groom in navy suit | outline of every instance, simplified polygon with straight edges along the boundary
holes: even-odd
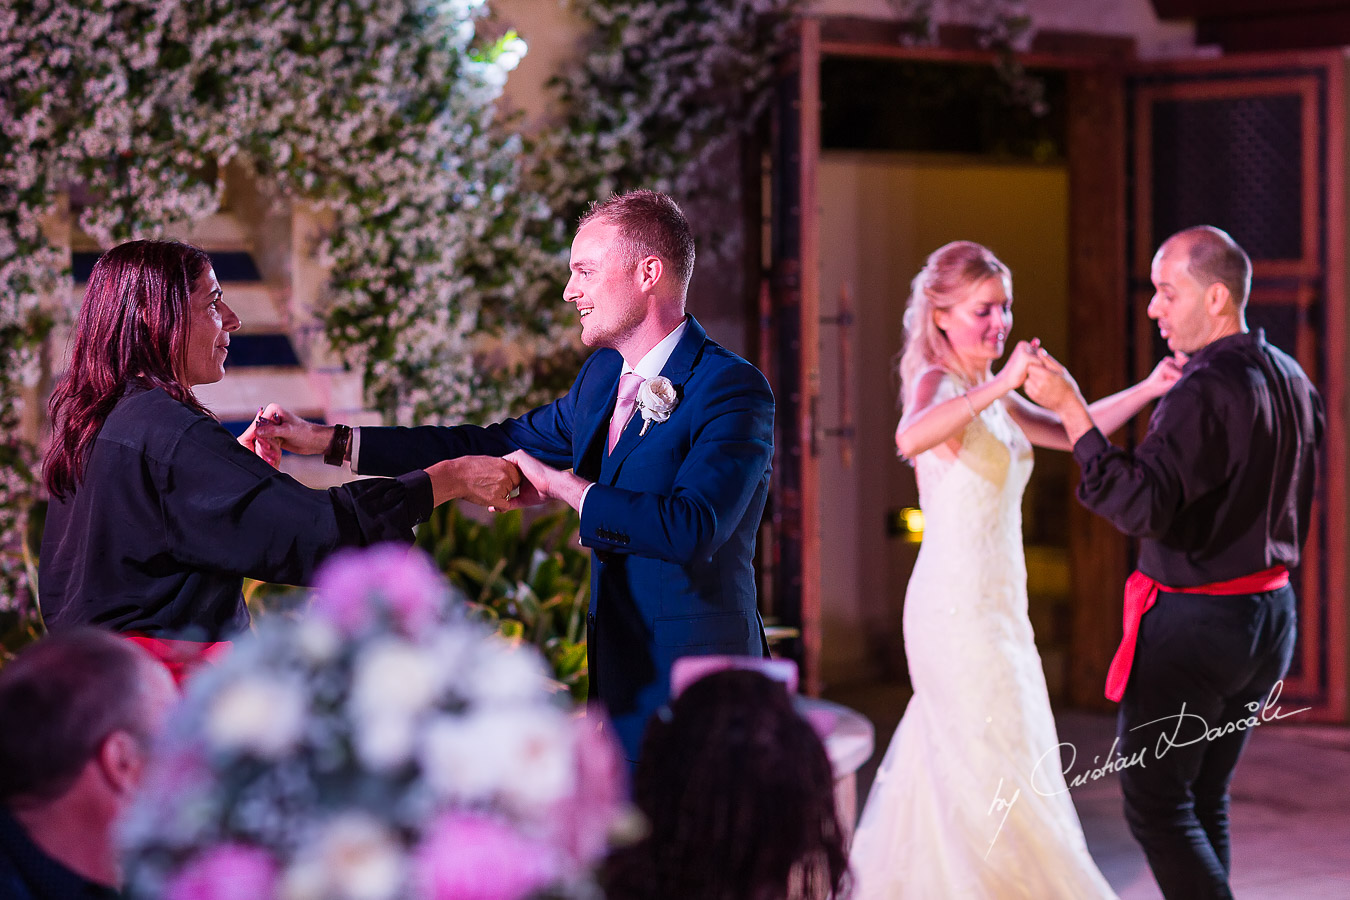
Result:
[[[497,509],[509,509],[557,498],[581,512],[580,541],[593,550],[588,645],[591,694],[605,705],[629,760],[636,760],[647,719],[668,699],[671,665],[679,656],[715,654],[765,655],[767,648],[757,608],[753,558],[772,465],[774,401],[767,381],[754,366],[715,343],[684,309],[695,254],[692,232],[674,200],[653,191],[634,191],[591,206],[574,239],[564,300],[577,306],[585,346],[595,348],[566,396],[514,419],[486,427],[361,428],[350,437],[348,429],[311,425],[281,411],[282,423],[258,428],[260,437],[279,439],[284,448],[313,454],[327,447],[330,462],[349,457],[359,474],[399,474],[469,453],[506,455],[519,466],[527,485],[519,498],[503,498]]]

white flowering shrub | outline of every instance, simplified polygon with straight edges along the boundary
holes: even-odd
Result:
[[[10,407],[0,409],[0,477],[0,663],[6,660],[8,655],[40,634],[40,624],[35,604],[30,602],[30,586],[35,561],[27,551],[28,523],[34,493],[33,448],[17,437],[17,412]]]
[[[592,28],[584,52],[556,80],[567,112],[566,127],[541,138],[533,186],[545,194],[554,210],[579,211],[589,201],[615,192],[643,187],[664,191],[686,201],[711,188],[709,161],[730,141],[755,124],[769,97],[774,64],[787,44],[791,19],[804,5],[804,0],[690,0],[674,4],[657,0],[569,0],[569,5]]]
[[[559,126],[532,136],[526,143],[525,195],[541,202],[551,215],[525,221],[527,257],[516,276],[534,309],[561,295],[568,272],[553,260],[566,260],[576,221],[590,202],[641,187],[668,192],[694,214],[698,200],[716,196],[730,209],[739,203],[740,167],[726,164],[726,152],[743,133],[754,128],[770,97],[774,65],[789,42],[791,20],[806,0],[563,0],[590,29],[579,53],[565,64],[553,81],[564,112]],[[567,310],[562,331],[537,329],[525,335],[533,362],[531,387],[540,401],[554,395],[572,381],[582,354]],[[723,223],[691,215],[701,257],[728,260],[740,251]],[[531,263],[545,265],[527,272]]]

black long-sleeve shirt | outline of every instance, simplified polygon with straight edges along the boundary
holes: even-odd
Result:
[[[0,805],[0,898],[7,900],[119,900],[122,895],[114,889],[89,881],[55,860],[34,843],[22,826],[4,807]]]
[[[243,577],[293,584],[308,584],[319,562],[336,548],[394,540],[412,541],[411,527],[427,518],[433,506],[430,478],[421,470],[393,479],[371,479],[324,490],[312,489],[270,466],[238,443],[221,424],[177,401],[161,390],[132,386],[109,414],[90,451],[83,479],[70,497],[51,500],[42,544],[38,595],[46,625],[53,631],[80,624],[95,624],[115,631],[203,640],[223,639],[246,628],[250,619],[241,591]]]
[[[1325,429],[1322,401],[1296,360],[1266,342],[1261,330],[1218,339],[1192,356],[1178,381],[1158,403],[1145,438],[1132,453],[1112,446],[1096,428],[1081,437],[1072,451],[1083,472],[1077,495],[1084,505],[1140,541],[1138,569],[1165,586],[1190,587],[1237,578],[1281,564],[1295,566],[1308,533],[1318,450]]]

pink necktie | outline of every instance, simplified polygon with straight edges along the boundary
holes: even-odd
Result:
[[[645,379],[641,376],[631,372],[621,376],[618,389],[616,405],[610,423],[608,432],[607,453],[612,451],[633,413],[639,391]]]

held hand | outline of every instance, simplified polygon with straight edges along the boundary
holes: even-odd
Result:
[[[1015,346],[1007,361],[996,377],[1003,385],[1005,392],[1015,390],[1022,387],[1027,377],[1029,367],[1037,361],[1037,354],[1040,350],[1040,343],[1038,338],[1031,341],[1019,341]]]
[[[494,504],[489,508],[495,511],[505,511],[538,505],[557,496],[554,485],[562,473],[544,464],[523,450],[517,450],[502,458],[518,467],[522,477],[519,495]]]
[[[494,505],[495,510],[509,510],[538,504],[545,499],[559,500],[580,512],[583,498],[591,483],[571,472],[556,470],[539,461],[521,449],[508,455],[505,459],[519,466],[523,477],[520,496]]]
[[[1155,398],[1163,396],[1180,378],[1182,374],[1182,368],[1186,361],[1185,355],[1179,353],[1173,356],[1167,357],[1160,361],[1142,383],[1147,389],[1149,395]]]
[[[275,468],[279,466],[281,455],[281,449],[275,441],[262,438],[257,435],[258,422],[256,418],[249,426],[237,439],[240,444]],[[259,416],[264,411],[260,407]]]
[[[304,455],[323,454],[332,438],[334,428],[306,421],[273,402],[262,411],[252,427],[258,438],[272,442],[284,450]]]
[[[1028,368],[1024,389],[1026,394],[1036,403],[1055,412],[1062,412],[1066,406],[1080,405],[1085,406],[1076,383],[1066,369],[1047,352],[1038,348],[1036,363]]]
[[[451,499],[464,499],[487,508],[502,503],[515,493],[521,482],[521,473],[515,465],[503,458],[484,456],[468,456],[438,462],[425,469],[432,480],[434,504],[439,505]]]

